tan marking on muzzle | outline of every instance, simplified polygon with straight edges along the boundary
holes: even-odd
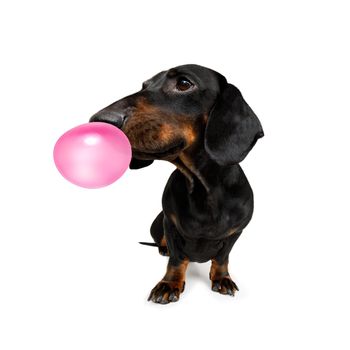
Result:
[[[167,124],[163,124],[160,129],[159,133],[159,137],[162,141],[169,142],[172,140],[173,136],[173,130],[172,126]]]

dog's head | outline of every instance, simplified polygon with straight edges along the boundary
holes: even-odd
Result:
[[[196,144],[201,144],[212,159],[221,165],[226,165],[238,163],[243,160],[259,138],[263,136],[262,127],[257,117],[243,98],[239,90],[228,82],[222,75],[210,69],[196,65],[183,65],[160,73],[144,82],[141,90],[110,105],[94,115],[89,121],[110,123],[122,129],[129,139],[132,146],[133,158],[129,168],[141,168],[150,164],[156,159],[175,160],[181,152]]]

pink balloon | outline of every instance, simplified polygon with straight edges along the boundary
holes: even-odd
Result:
[[[120,129],[109,124],[100,122],[93,122],[78,126],[68,131],[61,136],[56,143],[54,149],[54,162],[61,175],[73,184],[87,188],[100,188],[111,184],[121,177],[127,169],[130,163],[132,154],[131,146],[127,137]]]

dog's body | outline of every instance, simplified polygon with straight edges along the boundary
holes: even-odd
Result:
[[[168,180],[162,199],[163,210],[154,221],[151,227],[151,234],[161,254],[169,255],[168,269],[164,277],[151,292],[149,300],[163,304],[178,300],[185,284],[185,271],[189,262],[205,262],[212,259],[210,274],[213,290],[225,294],[233,295],[237,287],[230,277],[228,271],[228,257],[232,247],[251,218],[253,211],[253,192],[239,164],[262,135],[264,134],[259,120],[244,100],[238,89],[228,83],[222,75],[209,69],[195,65],[185,65],[160,73],[145,83],[141,91],[116,102],[94,115],[89,121],[99,121],[111,123],[121,128],[128,137],[132,146],[133,158],[129,168],[136,169],[149,165],[156,159],[171,161],[177,168]]]

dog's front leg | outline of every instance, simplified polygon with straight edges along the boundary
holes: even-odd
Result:
[[[165,304],[178,301],[182,292],[184,291],[185,283],[185,275],[189,260],[189,259],[182,254],[181,244],[181,240],[175,224],[165,216],[163,222],[165,238],[167,243],[167,247],[169,252],[169,259],[166,273],[162,279],[152,290],[148,299],[156,303]]]
[[[228,271],[228,260],[222,263],[221,263],[214,259],[212,259],[212,263],[209,275],[210,279],[212,282],[212,290],[221,294],[227,294],[233,296],[238,289],[237,285],[235,283],[231,278]]]
[[[235,283],[231,278],[228,269],[229,258],[229,254],[233,246],[240,235],[242,231],[238,231],[231,236],[227,238],[222,249],[216,257],[212,259],[212,262],[209,275],[211,282],[212,286],[212,290],[221,294],[225,294],[233,296],[238,289],[237,285]]]
[[[169,260],[166,273],[163,278],[152,290],[149,296],[148,300],[151,300],[156,303],[165,304],[178,301],[181,293],[184,291],[185,283],[185,274],[189,260],[187,259],[181,260],[177,260],[170,257]]]

